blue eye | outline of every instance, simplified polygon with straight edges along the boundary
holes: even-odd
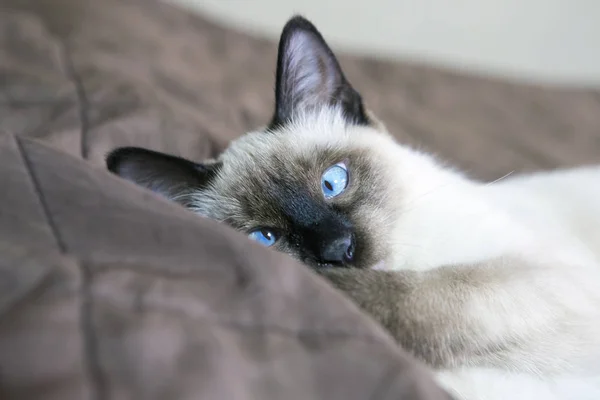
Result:
[[[324,195],[327,199],[335,197],[342,193],[346,188],[348,184],[348,172],[346,167],[344,163],[339,163],[328,168],[323,174],[321,180],[321,184],[322,190]]]
[[[262,229],[257,229],[249,233],[249,238],[256,241],[264,246],[269,247],[273,245],[277,240],[275,233],[265,228],[260,228]]]

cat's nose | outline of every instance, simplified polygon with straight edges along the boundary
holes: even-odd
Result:
[[[354,257],[355,245],[352,233],[348,233],[334,239],[324,246],[321,255],[324,262],[336,265],[344,265],[352,261]]]

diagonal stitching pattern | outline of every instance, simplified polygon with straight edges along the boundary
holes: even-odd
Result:
[[[79,327],[81,331],[83,344],[84,362],[91,388],[92,396],[93,400],[103,400],[108,399],[106,382],[99,363],[98,348],[98,339],[93,327],[92,314],[94,305],[92,296],[90,290],[92,282],[92,272],[78,259],[73,257],[74,261],[79,268],[82,278],[80,300]],[[55,239],[60,253],[64,255],[69,254],[68,249],[53,218],[42,190],[32,164],[23,145],[23,139],[14,135],[18,150],[35,193],[38,199],[46,221]]]
[[[59,250],[61,254],[67,254],[66,246],[53,219],[50,214],[47,202],[40,187],[37,177],[33,171],[32,164],[24,148],[21,138],[16,135],[13,135],[21,158],[27,174],[28,178],[31,183],[34,192],[39,202],[47,224],[53,236]]]
[[[80,124],[80,154],[83,159],[87,159],[89,154],[88,134],[90,125],[89,114],[90,105],[86,90],[82,80],[78,72],[74,66],[67,44],[62,41],[59,41],[60,47],[60,53],[64,67],[65,76],[74,84],[76,94]]]

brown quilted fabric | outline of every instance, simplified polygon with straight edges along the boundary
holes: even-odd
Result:
[[[0,0],[0,299],[0,399],[261,399],[395,399],[436,400],[445,398],[420,365],[406,356],[370,319],[313,274],[283,256],[255,246],[226,227],[195,217],[166,201],[108,174],[103,168],[103,155],[115,146],[136,145],[199,159],[215,155],[234,137],[267,121],[271,113],[276,44],[223,28],[157,0]],[[347,56],[341,59],[348,76],[393,133],[403,140],[436,152],[481,178],[494,179],[512,171],[596,162],[600,159],[600,92],[589,90],[533,87],[456,74],[425,67]]]
[[[0,133],[0,181],[6,191],[0,200],[0,398],[17,400],[152,399],[326,400],[381,399],[440,400],[448,398],[433,384],[428,372],[402,352],[376,324],[309,270],[280,254],[263,248],[222,225],[200,218],[189,218],[188,211],[71,156],[31,139]]]

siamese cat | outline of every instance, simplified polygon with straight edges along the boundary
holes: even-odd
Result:
[[[388,329],[403,347],[434,369],[439,383],[458,399],[508,400],[523,399],[600,399],[600,166],[516,176],[490,183],[477,182],[429,155],[397,143],[365,105],[359,93],[351,86],[322,36],[310,22],[298,15],[287,22],[280,38],[276,78],[276,101],[274,115],[266,128],[251,132],[234,141],[217,159],[199,163],[140,148],[118,148],[107,157],[107,167],[114,173],[180,203],[197,214],[226,223],[260,243],[289,254],[318,271]]]

